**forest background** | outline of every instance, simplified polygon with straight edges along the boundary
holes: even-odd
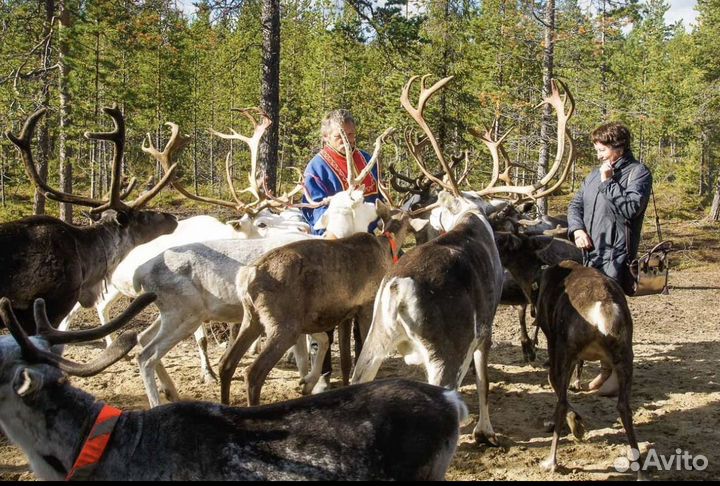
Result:
[[[490,158],[482,143],[468,132],[471,127],[487,127],[497,115],[499,132],[516,127],[505,145],[521,180],[533,180],[551,145],[552,133],[542,135],[542,110],[536,109],[551,76],[564,80],[576,99],[576,112],[570,123],[578,154],[569,180],[563,187],[562,206],[596,162],[588,134],[600,123],[619,119],[634,131],[633,153],[652,169],[662,219],[709,220],[703,228],[717,228],[720,206],[720,0],[698,0],[696,26],[664,22],[669,3],[662,0],[407,0],[346,0],[202,0],[190,8],[168,0],[3,0],[0,9],[0,127],[18,132],[24,119],[42,105],[50,108],[33,146],[38,165],[55,187],[96,197],[108,190],[111,148],[83,139],[82,132],[109,125],[100,108],[117,102],[125,114],[127,127],[125,162],[128,172],[141,177],[158,176],[161,170],[140,147],[147,132],[160,148],[170,133],[163,122],[173,121],[194,138],[182,156],[180,174],[186,186],[203,195],[229,197],[224,175],[225,153],[232,150],[233,174],[239,186],[247,182],[247,147],[211,136],[208,130],[250,132],[251,128],[233,108],[261,106],[276,120],[261,155],[271,188],[291,183],[290,166],[302,169],[320,145],[319,124],[325,112],[338,107],[350,108],[358,122],[359,146],[371,151],[374,138],[388,125],[400,130],[413,124],[398,102],[401,88],[411,75],[430,73],[432,82],[449,74],[455,77],[438,101],[430,102],[426,115],[447,154],[469,150],[473,166],[468,186],[478,188],[490,177]],[[46,212],[72,220],[72,211],[33,193],[16,150],[4,136],[0,143],[0,221]],[[385,151],[385,160],[416,173],[402,145]]]

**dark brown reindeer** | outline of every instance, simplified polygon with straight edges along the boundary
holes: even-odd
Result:
[[[135,333],[126,332],[94,362],[78,365],[49,352],[50,345],[98,338],[111,331],[110,325],[78,333],[59,332],[49,327],[40,299],[36,303],[36,317],[41,328],[37,336],[29,338],[16,319],[8,300],[0,297],[0,317],[13,336],[0,336],[0,429],[25,453],[32,470],[40,480],[82,479],[87,480],[273,480],[443,480],[457,445],[460,425],[468,415],[459,393],[408,380],[387,380],[334,390],[323,394],[261,407],[233,408],[207,402],[181,402],[147,410],[121,411],[114,428],[106,421],[91,430],[110,431],[107,447],[94,464],[80,466],[77,455],[105,404],[92,395],[70,385],[66,375],[89,376],[98,373],[129,351],[136,341]],[[143,294],[119,319],[128,320],[153,298]]]
[[[557,150],[553,166],[538,182],[522,186],[516,184],[512,177],[512,169],[519,165],[511,161],[503,146],[504,141],[513,128],[508,129],[501,137],[496,135],[497,119],[493,122],[493,127],[485,130],[471,129],[470,133],[486,145],[491,154],[493,165],[491,180],[485,188],[474,193],[477,196],[488,196],[502,194],[510,194],[516,199],[489,218],[494,230],[509,230],[530,235],[566,236],[567,218],[542,216],[530,221],[524,216],[537,199],[551,195],[558,190],[567,178],[574,158],[574,142],[567,124],[574,112],[575,103],[571,93],[565,84],[558,80],[553,80],[550,94],[540,105],[547,103],[555,109],[557,121]],[[533,305],[530,289],[534,275],[525,270],[521,277],[512,272],[506,272],[503,290],[502,304],[517,306],[521,332],[521,343],[523,358],[526,362],[534,361],[536,354],[537,328],[533,339],[529,335],[526,320],[527,307]],[[558,245],[564,259],[581,260],[581,253],[574,246]],[[544,261],[545,264],[559,263],[556,259],[551,258]],[[562,88],[564,95],[560,94],[558,87]],[[498,187],[497,182],[505,184]],[[501,172],[501,161],[504,168]]]
[[[19,137],[7,131],[6,135],[19,150],[29,177],[46,196],[58,201],[92,207],[91,215],[101,215],[98,223],[83,227],[71,225],[51,216],[32,216],[0,225],[0,295],[9,298],[22,325],[31,333],[33,327],[32,305],[36,298],[44,298],[51,324],[56,327],[78,301],[84,308],[94,305],[102,290],[103,283],[132,248],[174,230],[178,224],[174,215],[162,212],[141,210],[161,189],[173,174],[172,170],[151,189],[129,203],[122,202],[134,185],[133,180],[121,195],[121,171],[125,132],[123,115],[117,107],[102,109],[114,120],[115,128],[112,132],[91,133],[86,131],[85,136],[90,139],[112,141],[114,148],[110,195],[108,200],[98,200],[56,191],[38,176],[32,156],[31,142],[36,124],[46,111],[41,108],[26,120]]]
[[[639,451],[632,420],[630,401],[632,387],[633,365],[632,335],[633,331],[632,317],[624,294],[619,285],[596,269],[583,266],[577,262],[567,261],[550,267],[544,271],[541,278],[537,303],[538,323],[547,339],[550,364],[549,379],[558,399],[554,415],[553,438],[549,457],[541,464],[543,468],[553,471],[557,468],[557,449],[563,422],[567,422],[573,434],[581,439],[585,430],[581,418],[568,402],[568,389],[574,367],[587,360],[600,360],[612,369],[618,384],[618,397],[617,408],[631,448]],[[577,378],[579,382],[581,368],[579,366]]]

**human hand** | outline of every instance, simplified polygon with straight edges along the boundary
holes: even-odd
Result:
[[[591,239],[587,232],[583,230],[576,230],[574,233],[574,241],[576,246],[581,249],[590,250],[594,247]]]
[[[613,167],[610,162],[605,161],[602,165],[601,164],[599,171],[600,169],[601,181],[603,182],[611,178],[613,174]]]

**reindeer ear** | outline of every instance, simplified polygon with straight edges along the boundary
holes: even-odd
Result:
[[[13,390],[21,397],[29,395],[39,390],[43,384],[43,375],[34,369],[25,367],[17,370],[13,382]]]
[[[410,221],[410,225],[414,232],[418,232],[423,230],[430,222],[429,219],[415,218],[411,218]]]
[[[314,230],[326,229],[327,227],[329,215],[328,217],[327,212],[326,212],[321,215],[321,216],[319,220],[317,221],[313,227]]]
[[[378,216],[381,220],[385,220],[389,218],[391,211],[389,206],[379,199],[375,201],[375,208]]]
[[[128,214],[124,211],[117,211],[114,218],[116,223],[121,227],[126,227],[129,223],[130,219]]]

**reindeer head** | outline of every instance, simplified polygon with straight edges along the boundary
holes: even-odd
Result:
[[[364,195],[361,189],[342,191],[329,198],[328,208],[323,214],[316,224],[314,229],[325,229],[327,233],[334,235],[338,238],[343,238],[359,232],[366,232],[370,224],[377,219],[377,212],[374,204],[364,202]]]

